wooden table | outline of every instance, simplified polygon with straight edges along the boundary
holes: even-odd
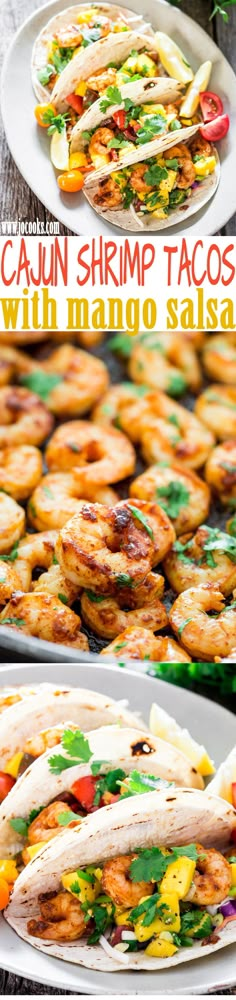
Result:
[[[25,183],[13,161],[8,149],[3,130],[0,134],[2,188],[1,193],[1,218],[14,220],[19,218],[23,220],[38,218],[45,225],[46,221],[52,221],[53,217],[33,194]],[[209,17],[212,7],[211,0],[182,0],[182,9],[197,20],[208,33],[213,36],[236,72],[236,8],[230,14],[230,22],[228,26],[224,24],[222,18],[218,17],[214,22],[209,22]],[[14,33],[31,12],[42,4],[35,0],[9,0],[1,7],[4,14],[4,29],[1,34],[0,41],[0,61],[5,53]],[[69,991],[65,992],[48,988],[21,978],[0,970],[0,991],[2,995],[16,994],[25,995],[29,993],[38,994],[74,995]],[[221,231],[223,235],[236,235],[236,215],[234,215],[225,228]],[[236,989],[217,991],[217,994],[236,994]],[[67,235],[71,231],[60,225],[60,235]]]

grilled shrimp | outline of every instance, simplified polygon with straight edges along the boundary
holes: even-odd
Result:
[[[209,157],[212,152],[212,147],[210,143],[202,136],[199,131],[198,131],[192,139],[190,147],[191,149],[191,154],[195,156],[195,155]],[[171,153],[172,156],[172,150]]]
[[[139,400],[142,408],[142,398],[140,401],[140,395],[142,390],[131,382],[125,382],[111,386],[94,409],[92,413],[92,420],[102,426],[115,426],[120,427],[120,417],[124,406],[126,413],[129,405],[132,411],[133,406]]]
[[[204,521],[208,514],[210,503],[210,494],[209,487],[192,470],[185,467],[179,462],[169,461],[163,466],[161,462],[151,467],[131,483],[130,490],[130,496],[136,497],[150,501],[154,500],[162,506],[173,523],[177,535],[181,534],[186,531],[191,531]]]
[[[167,614],[164,606],[160,599],[163,595],[164,587],[164,581],[163,577],[155,573],[150,572],[143,583],[134,589],[127,587],[121,588],[117,598],[107,597],[97,603],[93,601],[93,595],[84,592],[81,599],[81,611],[84,622],[97,634],[103,638],[112,639],[129,626],[142,626],[155,632],[167,626],[168,622]]]
[[[29,935],[36,937],[57,941],[63,941],[67,942],[79,939],[86,931],[86,926],[85,919],[80,902],[70,893],[65,891],[57,893],[51,892],[39,895],[40,916],[40,920],[32,919],[28,921],[27,928]]]
[[[156,637],[146,628],[133,626],[124,629],[108,646],[102,649],[101,655],[111,655],[116,657],[121,661],[129,659],[148,660],[152,662],[191,662],[191,659],[183,648],[171,638],[167,637]]]
[[[218,588],[226,596],[231,595],[236,584],[236,564],[227,553],[227,534],[210,528],[206,525],[201,525],[193,536],[188,534],[180,537],[166,556],[164,564],[165,573],[173,590],[179,594],[193,586],[197,587],[209,585]],[[211,548],[208,552],[207,545],[210,540]],[[220,542],[222,543],[221,549],[217,548]],[[214,535],[215,537],[215,549],[214,546]]]
[[[33,572],[36,567],[48,568],[51,564],[53,560],[55,544],[58,536],[56,531],[47,531],[37,534],[26,534],[19,544],[14,564],[16,570],[21,582],[21,589],[25,591],[29,591],[31,586]]]
[[[207,849],[200,844],[195,844],[200,855],[197,861],[194,876],[193,883],[188,894],[185,899],[190,901],[199,906],[206,906],[219,904],[228,896],[231,885],[232,877],[230,864],[227,860],[221,853],[214,849]]]
[[[114,85],[116,81],[116,74],[117,72],[116,67],[106,67],[108,68],[102,71],[98,70],[95,74],[88,78],[87,83],[87,88],[91,90],[95,91],[101,94],[110,86]]]
[[[171,158],[175,158],[178,160],[179,168],[176,183],[176,187],[180,189],[186,189],[190,187],[195,180],[195,168],[192,159],[190,149],[183,143],[179,146],[173,146],[171,149]],[[163,155],[165,159],[169,159],[170,155],[169,150],[165,150]]]
[[[25,523],[25,514],[23,508],[18,505],[11,497],[0,491],[0,553],[2,554],[8,552],[24,533]]]
[[[11,598],[13,591],[21,589],[21,581],[19,576],[16,570],[14,565],[10,562],[4,561],[0,559],[0,607],[3,607]]]
[[[112,595],[117,593],[122,586],[142,583],[150,569],[163,559],[174,539],[174,530],[166,514],[155,504],[149,504],[139,500],[133,503],[129,500],[122,501],[112,508],[107,508],[99,504],[81,503],[80,514],[69,520],[60,533],[56,547],[56,554],[64,575],[80,586],[91,589],[99,593]]]
[[[43,593],[54,595],[57,599],[57,597],[66,605],[70,606],[78,599],[80,592],[79,588],[65,577],[61,570],[59,565],[52,564],[47,571],[39,576],[38,580],[32,583],[32,591]]]
[[[211,335],[206,341],[204,345],[202,358],[204,367],[208,377],[227,384],[236,385],[236,332],[228,332],[230,333],[219,334],[215,336]]]
[[[208,458],[205,468],[205,476],[209,485],[218,496],[223,504],[233,506],[236,501],[236,440],[232,439],[224,442],[213,449]]]
[[[195,405],[195,411],[198,417],[209,429],[215,436],[221,440],[225,440],[236,437],[236,389],[232,386],[224,386],[217,384],[213,384],[203,392],[199,397]]]
[[[138,193],[149,193],[152,189],[152,185],[148,185],[144,180],[144,176],[147,172],[147,164],[138,164],[136,167],[132,168],[132,172],[130,178],[130,186]]]
[[[23,752],[35,758],[39,757],[49,749],[53,748],[58,745],[61,741],[65,726],[63,723],[45,730],[41,730],[37,733],[27,739],[23,747]],[[70,722],[70,729],[77,728],[74,724]]]
[[[99,399],[107,389],[109,384],[109,376],[105,364],[99,359],[84,351],[77,348],[70,344],[63,344],[51,353],[50,357],[39,367],[47,373],[58,376],[58,382],[50,389],[47,399],[48,409],[58,416],[75,417],[82,415],[90,409]]]
[[[201,661],[207,660],[213,660],[215,656],[227,656],[236,645],[236,612],[235,607],[230,605],[226,608],[224,604],[224,598],[221,592],[212,586],[208,584],[206,586],[192,587],[178,596],[170,612],[170,623],[176,635],[181,637],[183,645],[191,655]],[[210,612],[217,612],[217,616],[210,617]]]
[[[14,386],[5,386],[0,389],[0,448],[25,444],[32,445],[40,445],[51,432],[53,425],[53,419],[46,406],[37,395],[22,387]]]
[[[167,333],[152,333],[142,334],[142,338],[136,338],[129,362],[129,373],[134,382],[148,386],[155,389],[161,389],[174,396],[178,396],[185,391],[187,384],[195,393],[199,390],[202,380],[200,367],[196,352],[187,335],[180,333]]]
[[[137,858],[136,854],[129,855],[117,857],[105,863],[103,867],[102,882],[102,889],[112,900],[116,906],[125,907],[135,907],[140,901],[143,896],[152,895],[154,888],[153,883],[144,881],[138,882],[133,882],[129,876],[131,862]]]
[[[89,143],[89,153],[92,159],[95,153],[96,155],[100,154],[103,155],[107,153],[107,149],[109,142],[113,140],[114,136],[114,131],[109,128],[104,126],[96,129],[95,133],[93,134]]]
[[[7,493],[16,500],[23,500],[27,499],[41,478],[43,465],[40,451],[35,447],[31,445],[20,445],[17,447],[7,447],[0,450],[0,489],[4,489]]]
[[[52,436],[46,451],[46,460],[50,471],[68,471],[73,468],[74,477],[79,489],[83,491],[89,488],[116,482],[133,473],[135,466],[136,458],[133,446],[124,434],[114,428],[110,428],[105,430],[87,421],[71,421],[57,428]]]
[[[108,486],[98,487],[83,488],[78,484],[73,471],[70,473],[55,473],[44,476],[33,493],[28,503],[28,515],[29,523],[35,527],[38,531],[43,531],[48,527],[51,529],[60,529],[71,517],[80,512],[81,506],[81,499],[96,502],[110,506],[114,505],[120,499],[117,493]]]
[[[88,650],[88,639],[80,631],[81,622],[79,617],[70,609],[63,604],[61,600],[43,592],[37,592],[26,594],[16,592],[0,615],[0,624],[6,624],[13,629],[20,629],[21,633],[35,636],[48,641],[65,645],[77,649]]]
[[[75,24],[71,24],[64,27],[65,28],[61,27],[59,31],[55,33],[55,39],[57,43],[60,48],[73,48],[79,46],[83,40],[83,36],[79,27]]]
[[[123,195],[121,189],[112,176],[100,181],[94,199],[95,204],[99,205],[105,208],[115,208],[121,204],[123,200]]]
[[[29,825],[27,833],[27,837],[29,845],[33,845],[43,841],[48,841],[57,836],[62,829],[59,820],[62,813],[70,813],[70,806],[65,802],[57,800],[41,810],[38,816]],[[75,819],[70,826],[76,825]],[[78,815],[78,824],[80,820]]]
[[[141,444],[143,456],[148,464],[172,457],[193,468],[199,468],[206,460],[214,442],[213,436],[196,416],[161,392],[157,391],[148,393],[145,398],[136,404],[136,426],[135,422],[135,407],[131,416],[129,425],[132,432],[136,432]],[[127,433],[125,411],[123,410],[121,422]],[[144,403],[143,412],[140,403]],[[137,413],[140,405],[140,414]]]

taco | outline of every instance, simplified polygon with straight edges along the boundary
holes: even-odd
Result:
[[[50,100],[52,90],[58,79],[64,70],[79,53],[85,54],[87,48],[111,33],[119,33],[128,30],[141,29],[143,18],[127,8],[107,3],[87,4],[70,6],[52,17],[36,38],[33,49],[31,66],[33,87],[37,97],[41,101]]]
[[[103,727],[88,733],[87,736],[67,723],[64,727],[60,743],[53,754],[51,748],[27,769],[0,807],[0,857],[8,858],[23,849],[23,862],[27,863],[38,851],[42,844],[58,834],[63,827],[80,822],[89,813],[119,799],[160,787],[165,784],[204,788],[203,779],[184,754],[163,740],[136,729],[114,727]]]
[[[9,923],[22,938],[49,955],[105,972],[133,969],[155,970],[200,958],[236,941],[236,906],[232,893],[232,866],[222,852],[228,852],[236,830],[236,814],[233,808],[218,798],[196,790],[184,788],[159,790],[109,806],[86,818],[81,826],[69,831],[64,831],[53,841],[47,844],[17,879],[5,917]],[[225,917],[225,907],[232,915]]]

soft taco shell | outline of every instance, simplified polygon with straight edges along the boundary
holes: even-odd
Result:
[[[93,7],[92,3],[86,3],[82,5],[78,4],[67,8],[52,17],[38,35],[34,44],[31,63],[32,81],[35,93],[40,102],[44,102],[51,99],[51,92],[50,88],[41,84],[38,79],[38,73],[45,65],[48,61],[47,52],[53,37],[63,29],[76,22],[77,16],[89,10],[93,11]],[[125,24],[129,24],[132,30],[141,30],[143,18],[128,8],[106,3],[97,3],[96,6],[100,15],[108,16],[114,24],[121,17]],[[81,53],[85,53],[85,48]]]
[[[1,770],[4,770],[11,757],[22,750],[25,742],[34,735],[47,728],[55,726],[59,723],[64,723],[67,718],[84,732],[104,726],[117,723],[146,731],[144,722],[125,708],[124,703],[116,701],[99,693],[80,688],[70,688],[64,689],[57,687],[44,691],[38,690],[37,696],[29,697],[5,710],[0,718],[0,754]]]
[[[164,740],[135,729],[122,729],[111,725],[109,729],[105,727],[89,732],[87,736],[94,760],[102,760],[102,772],[105,773],[112,768],[121,767],[128,774],[135,769],[143,773],[148,773],[170,782],[175,782],[177,786],[188,786],[202,789],[204,786],[203,779],[183,753]],[[62,793],[69,790],[74,782],[90,772],[90,764],[79,764],[56,775],[51,773],[49,767],[49,760],[53,753],[66,755],[63,747],[60,743],[54,751],[49,750],[34,762],[20,778],[0,807],[0,856],[8,857],[22,849],[25,839],[10,826],[10,820],[19,817],[27,819],[32,810],[42,805],[46,806]],[[70,728],[69,721],[63,728]]]
[[[122,99],[122,104],[117,104],[109,107],[106,112],[102,113],[100,109],[100,97],[83,115],[79,121],[74,127],[71,134],[70,145],[70,153],[84,149],[83,131],[93,129],[101,125],[111,116],[122,107],[123,101],[128,97],[136,106],[145,102],[157,102],[163,104],[173,103],[181,96],[182,90],[181,84],[172,79],[160,77],[161,78],[148,78],[124,84],[119,88]],[[114,161],[112,167],[113,171],[115,167]],[[98,171],[95,172],[97,177]]]
[[[182,789],[151,792],[104,808],[86,818],[81,826],[60,834],[56,839],[50,842],[20,875],[15,885],[10,904],[5,912],[6,919],[19,935],[39,950],[48,954],[89,968],[107,972],[127,969],[148,970],[165,969],[190,960],[200,959],[236,941],[236,922],[226,925],[222,932],[217,928],[217,942],[202,946],[202,942],[195,942],[191,948],[183,948],[169,959],[157,959],[148,957],[144,952],[130,953],[125,963],[104,951],[101,945],[92,946],[87,944],[85,939],[61,945],[54,942],[37,939],[28,935],[27,924],[29,919],[38,917],[38,894],[59,890],[61,874],[92,864],[99,864],[110,858],[155,845],[168,846],[178,846],[198,841],[205,847],[226,848],[236,827],[236,811],[219,798],[191,789]]]
[[[121,65],[125,59],[129,56],[132,49],[139,51],[144,48],[152,51],[155,47],[155,38],[153,34],[147,34],[147,25],[145,25],[145,34],[137,31],[127,31],[107,36],[85,49],[72,59],[71,63],[67,66],[58,79],[51,95],[51,100],[53,104],[59,112],[65,111],[67,107],[66,99],[69,93],[73,93],[80,82],[88,79],[98,71],[106,67],[109,63],[114,62]]]

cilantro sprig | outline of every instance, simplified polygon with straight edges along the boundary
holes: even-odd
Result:
[[[177,518],[183,506],[186,507],[189,502],[190,496],[189,490],[180,481],[174,480],[165,486],[156,488],[156,498],[159,504],[171,519]]]
[[[59,384],[63,381],[63,378],[57,374],[51,374],[40,370],[36,370],[27,375],[22,375],[20,379],[21,384],[37,394],[46,403],[51,391]]]
[[[133,505],[129,503],[129,508],[131,511],[136,520],[138,520],[142,525],[152,540],[154,539],[153,531],[146,518],[144,514],[137,508]]]
[[[158,883],[163,877],[166,872],[169,865],[182,856],[187,857],[197,862],[199,855],[196,845],[192,843],[186,846],[173,848],[170,854],[166,855],[160,848],[156,847],[141,849],[137,858],[131,862],[130,869],[130,877],[133,882],[146,881],[154,881]]]
[[[63,749],[67,752],[67,757],[65,757],[61,754],[56,754],[49,758],[49,766],[51,773],[60,774],[64,770],[75,766],[81,763],[87,763],[91,760],[92,754],[88,741],[85,735],[79,730],[73,731],[68,729],[63,732],[61,741]]]

